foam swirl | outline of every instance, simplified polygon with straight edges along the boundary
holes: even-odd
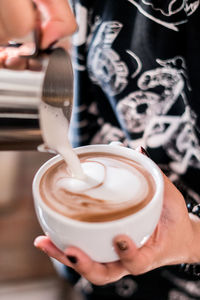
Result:
[[[116,155],[100,154],[89,154],[80,156],[81,165],[85,176],[84,180],[69,177],[69,173],[64,162],[60,163],[50,168],[44,175],[41,181],[41,186],[40,191],[45,202],[53,209],[66,216],[79,220],[93,222],[106,221],[116,219],[130,214],[139,209],[148,203],[152,197],[154,192],[153,181],[151,175],[138,164],[128,159]]]

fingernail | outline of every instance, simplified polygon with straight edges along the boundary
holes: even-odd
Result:
[[[38,236],[34,239],[33,243],[36,248],[37,248],[41,247],[39,245],[42,240],[44,240],[44,236]]]
[[[78,260],[77,259],[75,256],[66,255],[68,256],[66,256],[67,258],[72,264],[76,264]]]
[[[126,241],[120,241],[116,242],[116,244],[117,246],[120,251],[124,251],[128,250],[128,245]]]
[[[142,147],[140,147],[140,152],[150,158],[150,156],[148,152]]]

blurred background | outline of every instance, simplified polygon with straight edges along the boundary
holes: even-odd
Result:
[[[58,276],[50,260],[45,254],[34,248],[33,243],[34,238],[43,233],[35,216],[32,194],[32,182],[34,175],[41,164],[51,157],[48,153],[40,153],[36,151],[0,151],[0,299],[3,300],[31,300],[35,299],[40,300],[44,299],[53,300],[62,300],[60,299],[74,300],[79,299],[79,295],[75,294],[69,284]]]

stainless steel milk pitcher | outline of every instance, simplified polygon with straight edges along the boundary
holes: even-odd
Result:
[[[36,44],[35,52],[28,58],[34,59],[36,68],[23,71],[13,71],[6,69],[0,69],[0,150],[27,150],[36,149],[38,145],[42,143],[42,136],[39,124],[39,107],[42,100],[53,107],[62,107],[64,116],[69,120],[71,115],[71,111],[73,99],[73,74],[70,56],[64,49],[59,48],[46,51],[39,51]]]

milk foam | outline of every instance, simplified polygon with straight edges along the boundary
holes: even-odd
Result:
[[[111,158],[99,157],[94,159],[95,161],[89,160],[82,163],[82,168],[85,175],[84,180],[80,180],[76,178],[65,177],[58,180],[57,184],[57,188],[67,190],[68,192],[81,194],[95,199],[99,199],[116,203],[125,202],[131,200],[134,205],[140,203],[147,195],[149,191],[148,188],[148,183],[146,179],[143,174],[136,169],[129,167],[122,161],[116,161]]]

